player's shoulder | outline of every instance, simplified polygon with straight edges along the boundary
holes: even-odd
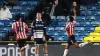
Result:
[[[13,22],[12,25],[13,25],[17,22]]]
[[[25,24],[27,23],[23,22],[21,22]]]
[[[76,20],[74,20],[73,23],[76,23]]]

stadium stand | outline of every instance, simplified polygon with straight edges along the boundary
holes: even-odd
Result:
[[[94,40],[100,41],[100,5],[99,7],[100,3],[100,0],[98,0],[98,3],[94,5],[87,5],[89,6],[81,5],[80,8],[81,13],[80,11],[80,16],[77,16],[77,22],[75,30],[76,35],[75,33],[76,39],[78,41],[85,41],[90,40],[94,42]],[[8,6],[8,7],[12,13],[13,17],[10,21],[4,20],[0,20],[0,40],[2,40],[6,39],[6,40],[10,37],[8,36],[11,31],[11,25],[15,18],[16,13],[17,14],[21,14],[25,16],[27,16],[29,12],[29,11],[34,10],[39,2],[38,0],[31,1],[27,0],[29,1],[23,1],[21,0],[16,3],[19,5],[15,6],[12,6],[14,7]],[[65,16],[51,16],[52,21],[50,25],[48,27],[47,25],[46,31],[47,35],[49,35],[54,38],[55,41],[63,41],[68,40],[68,36],[67,38],[65,30],[64,28],[67,21],[67,17]],[[0,5],[1,3],[3,1],[0,1]],[[29,33],[28,35],[30,35]]]

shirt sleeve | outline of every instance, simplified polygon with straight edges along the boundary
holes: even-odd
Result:
[[[65,27],[65,31],[67,31],[69,26],[69,23],[67,22]]]
[[[29,30],[28,27],[26,23],[24,23],[25,25],[25,29],[26,33],[30,31]]]
[[[12,18],[12,15],[9,9],[8,8],[7,17],[8,18]]]
[[[73,21],[74,25],[76,24],[76,21]]]
[[[12,32],[16,33],[15,32],[15,30],[14,23],[12,25]]]
[[[70,23],[66,23],[65,29],[66,28],[68,28],[69,24]]]
[[[31,35],[32,37],[35,30],[35,21],[33,21],[31,25]]]

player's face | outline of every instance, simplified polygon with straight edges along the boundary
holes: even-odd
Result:
[[[77,3],[75,2],[73,2],[73,6],[77,6]]]
[[[3,9],[6,9],[6,5],[5,6],[4,4]]]
[[[41,19],[42,16],[41,13],[37,13],[36,17],[38,18],[36,19]]]

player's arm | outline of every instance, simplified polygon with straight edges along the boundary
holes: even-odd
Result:
[[[14,22],[12,25],[12,32],[15,33],[15,31]]]
[[[34,22],[35,24],[34,20],[31,25],[31,40],[34,40],[34,33],[33,35],[35,28]]]
[[[74,21],[76,21],[76,15],[77,17],[76,13],[76,9],[73,9],[74,15]]]
[[[25,29],[26,33],[29,32],[29,29],[26,23],[25,24]]]
[[[65,30],[65,31],[69,31],[68,30],[69,23],[66,23]]]
[[[43,39],[45,42],[46,38],[45,39],[46,31],[46,24],[44,22],[44,28],[43,32],[44,30],[43,35]]]

